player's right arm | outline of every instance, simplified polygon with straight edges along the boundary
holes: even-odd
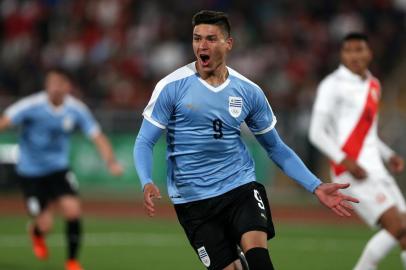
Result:
[[[144,196],[144,206],[149,216],[155,216],[155,210],[154,199],[156,198],[160,199],[161,197],[158,187],[153,183],[152,176],[153,148],[166,127],[172,114],[175,102],[175,92],[176,90],[173,85],[168,84],[164,78],[156,86],[149,102],[143,113],[144,119],[135,142],[133,154],[135,167],[142,185]]]
[[[163,131],[163,130],[150,122],[144,119],[135,142],[134,151],[133,150],[134,164],[137,172],[143,189],[144,195],[144,206],[149,216],[155,216],[155,207],[153,199],[156,198],[160,199],[161,197],[160,192],[157,186],[153,183],[152,176],[153,150],[154,145],[156,144]]]
[[[314,104],[309,131],[309,139],[313,145],[317,148],[331,160],[335,163],[343,166],[357,179],[362,179],[366,177],[366,172],[356,161],[347,157],[336,142],[331,136],[330,128],[331,122],[331,116],[335,109],[336,99],[336,93],[337,89],[333,87],[332,82],[333,81],[325,80],[320,85],[317,91],[317,96]]]

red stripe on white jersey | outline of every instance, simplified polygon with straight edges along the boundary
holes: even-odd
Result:
[[[358,121],[342,148],[343,152],[346,153],[346,156],[354,160],[357,160],[368,132],[373,124],[378,111],[379,100],[380,96],[380,85],[378,80],[373,77],[370,81],[369,87],[368,94],[364,108]],[[346,171],[345,167],[331,162],[334,171],[337,176],[341,174]]]

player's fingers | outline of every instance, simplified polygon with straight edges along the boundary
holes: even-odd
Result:
[[[349,187],[351,185],[348,183],[345,183],[341,184],[336,184],[338,190],[339,189],[345,189]]]
[[[336,208],[339,212],[343,214],[343,216],[349,216],[347,217],[351,216],[351,213],[345,209],[345,208],[340,205],[337,205]]]
[[[349,203],[345,201],[341,201],[340,204],[342,206],[346,208],[346,209],[353,210],[353,206]]]
[[[355,203],[359,203],[359,200],[358,199],[354,197],[341,194],[341,196],[343,200]]]
[[[337,207],[332,207],[334,208],[331,208],[333,212],[335,212],[337,215],[342,216],[344,215],[339,211],[335,208]]]
[[[156,198],[161,199],[162,197],[160,193],[160,191],[157,187],[154,189],[155,193],[154,194]]]
[[[145,203],[144,202],[144,207],[146,211],[149,216],[153,216],[155,213],[155,208],[152,206]]]

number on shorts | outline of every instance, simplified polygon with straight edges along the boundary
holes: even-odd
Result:
[[[258,203],[259,208],[263,209],[264,211],[265,207],[259,192],[258,190],[254,189],[253,192],[254,190],[254,195],[255,199],[259,202]]]

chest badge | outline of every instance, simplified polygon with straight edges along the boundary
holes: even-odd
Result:
[[[229,99],[229,113],[235,118],[240,116],[242,110],[243,102],[242,98],[240,97],[234,97],[230,96]]]

